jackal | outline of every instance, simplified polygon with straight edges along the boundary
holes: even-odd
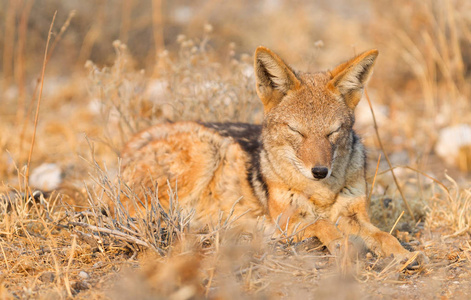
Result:
[[[143,200],[147,189],[156,192],[163,208],[169,206],[168,184],[178,192],[179,206],[194,209],[196,213],[194,221],[202,226],[216,222],[221,211],[227,216],[232,209],[234,215],[244,215],[245,219],[264,216],[286,230],[285,234],[296,234],[301,238],[317,237],[332,253],[340,250],[344,236],[353,235],[361,237],[368,248],[378,255],[406,258],[413,254],[404,249],[396,238],[372,225],[367,214],[368,206],[366,194],[365,167],[365,150],[360,139],[352,128],[354,123],[354,110],[362,96],[364,86],[371,74],[378,52],[374,50],[366,51],[329,71],[314,73],[296,72],[274,53],[265,47],[257,47],[254,63],[257,93],[264,106],[264,119],[262,125],[235,123],[208,123],[186,122],[156,125],[135,135],[127,144],[122,153],[122,178]]]

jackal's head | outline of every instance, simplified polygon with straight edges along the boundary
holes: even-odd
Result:
[[[259,47],[255,53],[255,72],[257,88],[257,93],[264,105],[265,115],[262,136],[265,149],[276,173],[286,179],[295,178],[301,175],[311,180],[320,180],[328,178],[331,174],[336,162],[336,158],[340,156],[348,156],[351,151],[353,136],[354,110],[363,94],[363,88],[371,73],[378,51],[372,50],[363,53],[327,72],[311,73],[295,72],[276,55],[267,48]]]

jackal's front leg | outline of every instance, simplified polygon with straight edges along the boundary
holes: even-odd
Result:
[[[287,223],[283,223],[279,224],[279,228],[284,231],[279,234],[296,237],[298,242],[315,236],[323,245],[327,247],[330,253],[334,255],[339,255],[343,250],[343,243],[346,241],[344,236],[330,220],[324,219],[319,219],[310,223],[308,223],[298,218],[294,217],[288,220]],[[282,218],[279,218],[280,221]]]
[[[343,234],[331,220],[321,218],[307,224],[305,218],[298,218],[292,215],[288,223],[280,224],[280,229],[284,232],[280,232],[280,234],[296,237],[298,242],[313,237],[317,238],[329,251],[332,255],[339,259],[347,258],[348,259],[354,259],[359,253],[352,243],[348,240],[348,236]],[[282,218],[278,218],[280,221]]]
[[[342,244],[345,240],[344,236],[332,221],[326,218],[316,216],[309,212],[309,208],[302,205],[294,205],[294,202],[289,204],[285,201],[276,201],[276,199],[272,199],[270,203],[269,210],[272,219],[277,225],[278,230],[277,234],[281,237],[293,237],[300,241],[308,238],[315,237],[319,239],[321,243],[327,247],[332,254],[339,254],[343,249]]]
[[[341,213],[336,223],[340,231],[347,235],[356,235],[362,238],[368,248],[379,256],[387,257],[391,255],[401,260],[408,259],[416,254],[416,252],[410,252],[404,248],[394,236],[386,232],[382,231],[371,223],[367,213],[367,201],[365,196],[353,198],[349,198],[348,196],[340,196],[338,201],[345,203],[345,211]],[[427,260],[426,256],[421,252],[417,252],[417,257],[416,259],[418,263],[425,263]]]

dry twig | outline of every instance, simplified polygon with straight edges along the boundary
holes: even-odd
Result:
[[[394,180],[402,199],[410,215],[414,222],[416,221],[413,213],[410,207],[408,202],[405,197],[400,186],[396,177],[391,163],[382,143],[379,133],[378,128],[373,108],[366,89],[365,87],[365,95],[367,99],[372,115],[373,119],[375,132],[381,149],[384,154]]]

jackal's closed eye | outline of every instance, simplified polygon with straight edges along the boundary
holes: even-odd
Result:
[[[332,137],[337,133],[339,132],[342,126],[339,126],[338,128],[334,130],[327,134],[328,139],[329,138]]]
[[[301,136],[302,137],[304,137],[304,134],[303,134],[298,130],[288,124],[286,124],[289,129],[293,132]]]

